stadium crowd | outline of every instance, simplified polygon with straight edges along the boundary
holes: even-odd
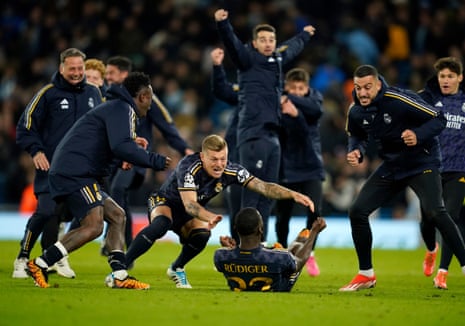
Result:
[[[232,108],[212,95],[210,50],[221,45],[212,14],[220,6],[219,2],[208,0],[136,0],[126,1],[78,0],[44,1],[17,0],[1,2],[0,36],[0,207],[16,209],[20,202],[23,192],[32,181],[34,170],[30,157],[15,145],[16,124],[25,107],[35,92],[49,80],[57,66],[58,53],[69,47],[76,47],[86,53],[88,58],[97,58],[104,61],[111,56],[122,55],[129,57],[134,63],[134,69],[150,74],[155,92],[170,111],[182,136],[193,149],[199,150],[201,141],[205,135],[224,132]],[[355,67],[362,63],[375,65],[389,84],[419,91],[429,77],[434,74],[433,64],[438,58],[446,56],[465,57],[465,1],[461,0],[371,0],[363,1],[329,0],[318,2],[303,0],[237,0],[220,3],[231,12],[233,26],[242,41],[251,40],[251,27],[263,21],[275,26],[278,34],[278,41],[287,39],[310,23],[318,29],[310,44],[293,64],[309,71],[311,75],[311,86],[324,95],[324,113],[321,125],[321,140],[326,173],[323,216],[345,214],[362,183],[378,162],[374,154],[359,167],[351,167],[346,163],[347,139],[344,127],[352,89],[352,73]],[[147,173],[144,185],[132,199],[133,206],[144,206],[149,193],[166,178],[167,172]],[[389,216],[396,218],[407,217],[412,195],[406,192],[389,207]],[[179,154],[169,147],[159,134],[155,134],[154,151],[179,159]],[[236,80],[235,69],[226,55],[224,65],[231,80]]]

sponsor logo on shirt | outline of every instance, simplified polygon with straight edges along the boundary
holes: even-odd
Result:
[[[446,117],[447,121],[446,128],[456,129],[460,130],[465,122],[465,117],[460,115],[445,113],[444,116]]]

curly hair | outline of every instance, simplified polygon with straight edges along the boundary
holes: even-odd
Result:
[[[146,74],[142,72],[131,72],[133,73],[129,73],[128,77],[124,80],[123,84],[124,86],[128,91],[131,96],[135,98],[140,90],[146,87],[150,87],[151,86],[151,82],[150,77]]]
[[[106,71],[105,65],[103,62],[103,61],[96,59],[87,59],[85,62],[85,70],[89,70],[90,69],[95,70],[101,73],[101,77],[104,78],[105,74],[105,69]]]

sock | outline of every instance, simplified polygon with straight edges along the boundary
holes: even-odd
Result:
[[[126,253],[126,262],[127,266],[131,265],[133,262],[135,260],[144,253],[151,248],[155,241],[165,235],[172,225],[172,221],[167,216],[159,215],[146,227],[138,233],[136,237],[132,242]]]
[[[115,270],[117,271],[113,271],[113,274],[115,278],[119,280],[123,280],[128,277],[128,274],[126,270]]]
[[[21,248],[19,253],[18,258],[29,258],[33,247],[43,230],[48,218],[48,216],[38,213],[34,213],[29,219],[26,226],[25,233],[21,241]]]
[[[211,233],[208,229],[201,228],[197,229],[193,229],[190,233],[188,237],[183,245],[181,253],[171,267],[174,271],[177,268],[184,268],[185,265],[202,251],[205,247],[211,235]]]
[[[374,269],[371,269],[367,270],[361,270],[360,269],[359,274],[363,275],[367,277],[374,277]]]
[[[42,256],[40,256],[47,265],[50,266],[54,265],[57,261],[61,260],[63,257],[67,256],[67,251],[64,247],[60,242],[56,242],[54,245],[45,250]]]
[[[112,271],[125,270],[127,269],[126,263],[126,259],[125,254],[121,251],[116,250],[111,252],[110,252],[108,256],[108,262],[110,265],[112,269]]]

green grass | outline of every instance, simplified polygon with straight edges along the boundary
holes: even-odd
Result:
[[[152,288],[147,291],[108,289],[102,283],[109,269],[105,259],[99,255],[99,244],[94,242],[71,254],[70,261],[78,277],[72,281],[51,274],[49,282],[57,287],[42,289],[35,287],[31,279],[19,280],[11,278],[12,264],[19,248],[18,241],[2,241],[0,247],[0,325],[154,325],[295,325],[299,324],[314,325],[457,325],[462,323],[465,317],[465,280],[455,259],[452,264],[448,281],[449,291],[443,291],[433,288],[432,279],[423,276],[421,267],[424,251],[398,251],[374,250],[374,260],[378,283],[377,288],[353,293],[338,293],[338,288],[348,282],[357,272],[355,250],[322,248],[316,251],[322,275],[311,279],[306,273],[302,275],[291,293],[240,293],[230,292],[222,275],[213,269],[212,257],[215,246],[210,246],[187,266],[186,270],[193,289],[176,289],[165,274],[168,264],[177,256],[180,246],[172,243],[156,243],[152,249],[138,260],[131,274],[151,284]]]

